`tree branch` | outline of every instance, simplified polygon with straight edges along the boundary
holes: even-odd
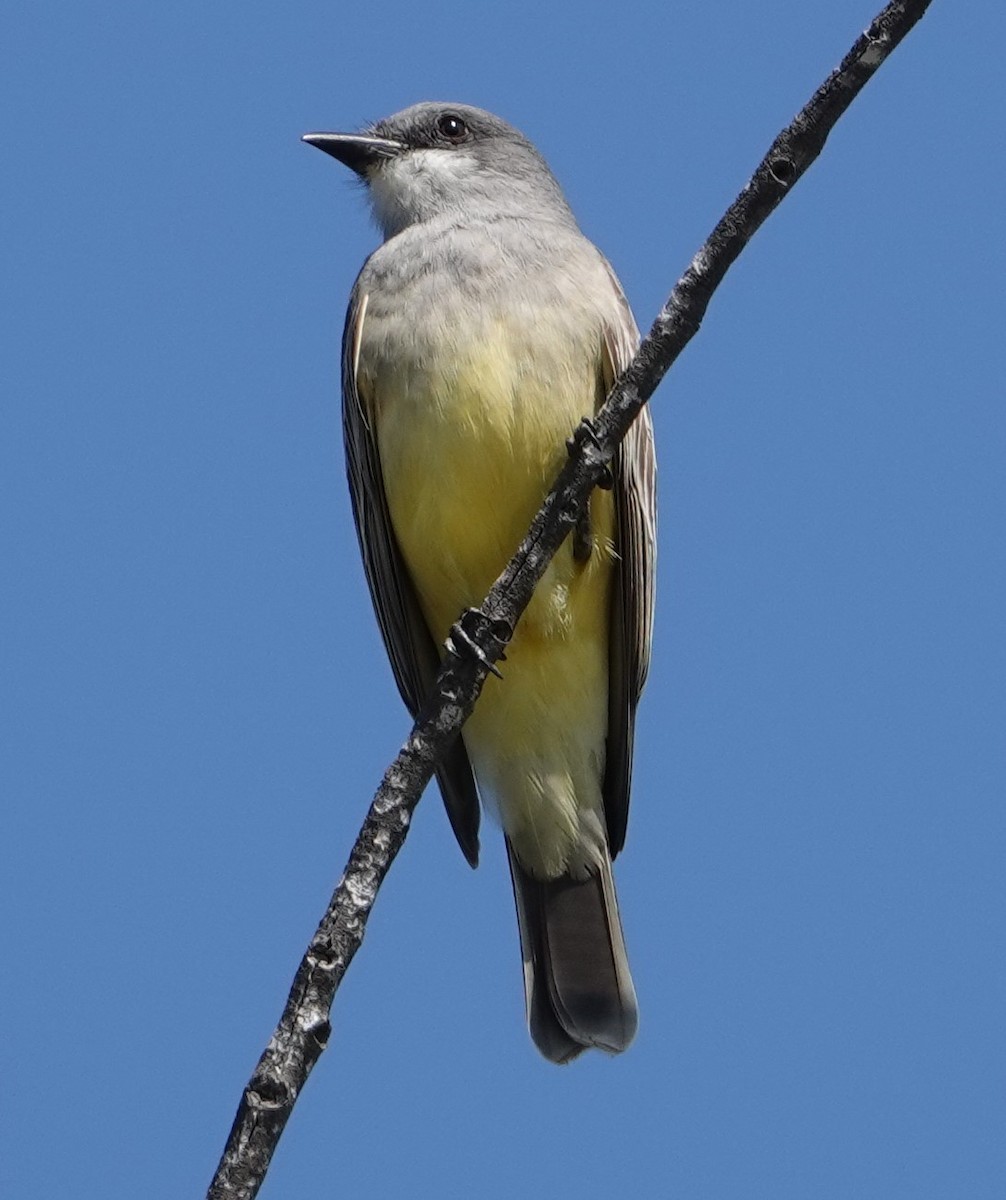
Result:
[[[297,972],[283,1015],[248,1084],[207,1200],[250,1200],[258,1193],[279,1138],[312,1067],[328,1042],[332,998],[363,939],[366,923],[380,887],[407,834],[413,811],[437,764],[470,713],[492,664],[496,661],[553,555],[574,527],[588,497],[636,415],[700,325],[713,292],[751,237],[820,153],[831,129],[875,72],[926,11],[931,0],[891,0],[789,126],[779,134],[755,172],[679,280],[636,355],[590,426],[581,425],[571,442],[570,457],[513,559],[493,586],[480,612],[469,614],[464,627],[484,655],[448,656],[404,746],[385,774],[369,810],[342,877]]]

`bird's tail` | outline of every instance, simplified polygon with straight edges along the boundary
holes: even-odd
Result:
[[[523,869],[507,839],[508,852],[517,910],[524,967],[528,1025],[533,1040],[546,1059],[564,1064],[591,1046],[616,1054],[628,1048],[638,1026],[637,1002],[626,955],[608,853],[597,873],[579,881],[565,876],[551,881],[536,880]]]

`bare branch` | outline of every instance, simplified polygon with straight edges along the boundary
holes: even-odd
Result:
[[[363,939],[367,920],[383,880],[406,837],[413,811],[439,760],[458,733],[552,556],[574,527],[590,493],[638,412],[699,327],[713,292],[749,240],[819,154],[830,131],[873,74],[926,11],[931,0],[891,0],[789,126],[781,132],[751,178],[681,277],[630,364],[590,427],[583,424],[572,439],[570,457],[515,556],[493,586],[480,612],[469,614],[464,627],[486,657],[449,655],[405,745],[385,774],[327,910],[298,969],[283,1015],[245,1090],[222,1159],[208,1193],[209,1200],[249,1200],[258,1193],[279,1138],[312,1067],[328,1042],[332,998]]]

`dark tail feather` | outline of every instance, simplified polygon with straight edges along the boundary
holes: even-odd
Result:
[[[564,877],[547,883],[535,879],[522,869],[508,841],[507,846],[516,902],[524,966],[528,1024],[533,1041],[547,1060],[566,1063],[590,1046],[615,1054],[625,1050],[633,1038],[639,1021],[636,999],[627,961],[609,861],[607,857],[599,872],[582,881]]]

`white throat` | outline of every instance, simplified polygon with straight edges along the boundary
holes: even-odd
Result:
[[[475,157],[453,149],[416,149],[386,161],[368,174],[369,196],[375,217],[386,237],[391,237],[407,226],[429,219],[461,204],[466,191],[465,182],[475,179],[481,167]]]

